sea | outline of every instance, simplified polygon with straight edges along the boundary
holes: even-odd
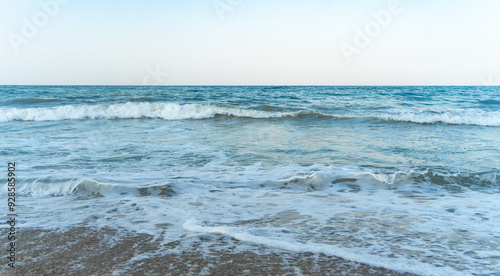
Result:
[[[7,220],[7,167],[9,162],[16,162],[17,227],[48,230],[76,227],[106,228],[150,234],[169,242],[199,235],[227,236],[238,240],[281,250],[319,253],[398,271],[426,275],[500,275],[500,87],[405,86],[50,86],[0,86],[0,154],[3,165],[2,218]]]

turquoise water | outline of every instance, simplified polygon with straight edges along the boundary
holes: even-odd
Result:
[[[18,196],[22,201],[24,226],[55,229],[78,225],[117,227],[161,235],[169,241],[201,233],[229,235],[239,239],[286,249],[321,252],[375,265],[423,274],[494,274],[500,272],[500,214],[498,173],[500,166],[500,87],[145,87],[123,86],[0,86],[1,155],[4,162],[15,161],[18,166]],[[164,223],[172,225],[168,232],[156,226]]]

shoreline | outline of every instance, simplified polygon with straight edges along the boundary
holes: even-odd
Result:
[[[18,233],[18,248],[16,268],[7,267],[7,258],[2,258],[0,273],[4,275],[114,275],[175,275],[343,275],[415,275],[372,266],[322,254],[306,252],[292,252],[239,241],[227,236],[205,234],[188,237],[172,242],[165,243],[151,235],[135,233],[122,233],[109,228],[96,229],[84,227],[74,227],[65,231],[57,230],[21,229]]]

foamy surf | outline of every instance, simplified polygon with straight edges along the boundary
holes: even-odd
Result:
[[[467,125],[490,126],[500,126],[500,111],[486,111],[475,109],[457,109],[453,110],[404,110],[393,112],[372,115],[371,117],[389,121],[396,121],[409,122],[423,124],[430,124],[441,123],[457,125]]]
[[[458,173],[442,172],[425,168],[396,171],[355,167],[339,167],[317,164],[307,167],[290,165],[272,170],[265,170],[261,164],[254,164],[246,167],[243,171],[228,167],[217,165],[211,168],[206,166],[205,171],[199,172],[186,170],[185,174],[196,173],[205,182],[210,183],[219,188],[230,188],[235,181],[253,189],[272,189],[300,191],[326,191],[333,187],[353,187],[357,190],[366,189],[400,189],[411,184],[426,185],[426,186],[453,190],[457,192],[463,192],[468,190],[494,192],[500,192],[500,179],[497,171],[493,171],[470,173]],[[97,195],[103,196],[120,194],[145,195],[166,195],[171,196],[177,194],[172,188],[177,181],[185,188],[194,184],[186,184],[181,176],[178,180],[174,179],[166,180],[164,184],[153,184],[136,185],[128,183],[110,183],[87,178],[78,179],[52,178],[24,179],[19,182],[17,187],[18,193],[27,196]],[[225,175],[214,179],[214,171],[219,171]],[[6,193],[6,185],[4,190],[0,191],[0,195]]]
[[[100,227],[120,227],[162,237],[167,242],[175,241],[187,231],[228,236],[243,241],[291,251],[321,253],[388,269],[425,275],[465,275],[487,273],[495,269],[496,248],[495,241],[498,237],[495,218],[499,215],[495,191],[496,177],[495,172],[459,175],[441,173],[425,170],[398,171],[394,172],[375,169],[315,165],[307,168],[293,165],[272,170],[253,165],[244,170],[237,170],[225,181],[219,181],[216,175],[200,170],[190,183],[181,177],[170,185],[145,185],[108,183],[90,179],[73,180],[63,179],[30,180],[26,183],[19,183],[19,196],[29,203],[30,212],[24,215],[27,219],[26,225],[52,230],[54,221],[66,226],[90,225]],[[485,186],[488,194],[470,190],[466,186],[474,180]],[[60,206],[57,212],[46,213],[48,203]],[[459,185],[465,185],[461,192],[448,191],[448,186]],[[33,219],[42,214],[48,218],[42,222]],[[217,167],[213,170],[228,171],[232,168]],[[474,265],[480,261],[485,265]]]
[[[298,118],[319,117],[337,119],[345,119],[366,118],[389,121],[423,124],[433,124],[440,123],[456,125],[500,126],[500,111],[487,111],[475,109],[443,109],[439,110],[403,109],[372,112],[366,111],[351,111],[339,114],[309,110],[305,110],[285,112],[275,112],[258,110],[247,108],[241,108],[221,106],[206,104],[184,104],[165,102],[128,102],[119,104],[77,105],[67,105],[50,107],[28,108],[0,108],[0,122],[17,121],[50,121],[96,119],[155,119],[173,120],[196,119],[206,119],[213,118],[218,115],[234,117],[263,119],[276,118]]]
[[[213,118],[217,115],[222,115],[247,118],[269,118],[293,116],[297,113],[290,112],[286,113],[280,112],[269,112],[256,110],[217,106],[205,104],[185,104],[156,102],[152,103],[146,102],[128,102],[121,104],[116,104],[80,105],[76,106],[70,105],[42,108],[12,108],[0,110],[0,122],[17,121],[52,121],[71,120],[94,119],[127,119],[156,118],[168,120],[199,119]]]
[[[260,249],[296,255],[336,256],[371,264],[366,273],[374,266],[384,266],[425,275],[459,274],[494,275],[499,271],[500,246],[499,153],[500,138],[498,88],[478,87],[121,87],[85,86],[81,87],[9,87],[2,90],[5,96],[0,101],[0,155],[9,162],[16,162],[16,193],[19,203],[19,221],[23,228],[50,231],[75,228],[111,229],[114,239],[126,239],[128,233],[142,233],[154,236],[159,247],[151,252],[152,259],[170,252],[177,242],[192,238],[218,240],[221,252],[231,249],[258,256]],[[195,250],[201,255],[211,251],[211,244],[202,242]],[[7,186],[3,185],[0,195],[7,197]],[[177,247],[178,253],[189,252],[185,247]],[[132,274],[141,271],[139,266],[132,266]],[[313,270],[305,269],[303,274],[315,274]]]
[[[114,196],[118,195],[151,196],[170,197],[176,194],[171,185],[167,184],[161,185],[146,185],[142,186],[101,182],[96,180],[86,178],[84,179],[43,179],[25,180],[17,183],[17,190],[19,195],[26,196],[63,196],[67,195],[90,196]]]
[[[183,223],[183,228],[188,231],[199,233],[209,233],[229,236],[241,241],[249,242],[266,246],[292,251],[301,252],[322,253],[327,255],[339,257],[347,260],[364,263],[369,265],[386,268],[392,270],[423,275],[436,276],[459,275],[473,275],[467,272],[463,272],[447,267],[437,267],[409,259],[399,260],[395,262],[389,259],[367,254],[354,249],[348,249],[335,246],[310,242],[304,243],[300,243],[286,240],[286,238],[274,236],[265,236],[263,229],[245,229],[233,227],[222,227],[204,226],[199,220],[192,218]],[[252,234],[251,231],[259,233],[261,235]]]

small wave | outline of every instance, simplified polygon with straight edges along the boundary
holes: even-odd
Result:
[[[495,111],[489,112],[476,109],[457,109],[455,110],[447,110],[443,111],[439,110],[413,110],[401,111],[378,114],[374,114],[368,117],[370,117],[383,120],[409,122],[423,124],[429,124],[442,123],[458,125],[467,125],[490,126],[500,126],[500,111]]]
[[[281,188],[287,188],[304,187],[310,190],[314,190],[323,189],[330,181],[329,176],[319,172],[315,172],[310,175],[298,176],[293,177],[279,181],[282,186]]]
[[[358,111],[340,114],[326,114],[322,112],[318,112],[302,111],[297,114],[297,117],[335,118],[336,119],[350,119],[363,118],[388,121],[403,122],[422,124],[432,124],[441,123],[453,125],[466,125],[489,126],[500,126],[500,111],[487,111],[476,109],[461,109],[439,110],[425,110],[409,109],[405,110],[401,109],[397,110],[388,110],[377,112]]]
[[[375,183],[390,185],[396,188],[405,184],[412,184],[426,183],[440,186],[452,192],[461,192],[462,188],[477,190],[496,191],[500,185],[498,176],[498,172],[460,173],[441,172],[430,169],[417,169],[405,171],[385,171],[376,169],[372,170],[357,168],[348,169],[344,168],[329,167],[321,170],[305,174],[296,175],[288,178],[267,182],[267,186],[273,186],[280,189],[294,189],[312,191],[325,189],[331,186],[344,186],[348,187],[353,191],[359,191],[364,184]]]
[[[50,121],[96,119],[128,119],[155,118],[169,120],[198,119],[207,119],[219,116],[228,116],[246,118],[266,119],[271,118],[322,119],[350,119],[363,118],[390,121],[408,122],[422,124],[430,124],[441,123],[459,125],[500,126],[500,111],[487,111],[476,109],[456,109],[430,110],[402,109],[386,110],[378,112],[354,111],[338,114],[311,110],[291,111],[287,112],[264,106],[259,106],[257,110],[241,108],[219,106],[207,104],[183,104],[163,102],[143,102],[147,98],[138,98],[137,101],[118,104],[74,105],[67,105],[41,108],[0,108],[0,122],[17,121]]]
[[[485,188],[498,187],[499,185],[497,176],[497,172],[464,173],[450,173],[433,171],[433,170],[424,169],[422,170],[416,170],[382,173],[367,173],[372,177],[379,182],[388,184],[411,183],[429,183],[444,186],[456,184],[460,186],[472,188]]]
[[[148,196],[153,195],[165,197],[171,197],[177,193],[172,189],[171,185],[138,186],[119,185],[113,184],[104,183],[91,180],[80,180],[71,190],[71,194],[82,195],[101,195],[113,193],[128,194],[133,194],[141,196]]]
[[[403,122],[422,124],[432,124],[441,123],[453,125],[466,125],[489,126],[500,126],[500,111],[486,111],[478,109],[456,109],[438,110],[396,109],[394,110],[386,110],[378,112],[357,111],[340,114],[326,114],[322,112],[316,112],[302,111],[298,113],[298,117],[336,118],[337,119],[350,119],[363,118],[388,121]]]
[[[67,120],[90,119],[128,119],[151,118],[158,118],[168,120],[197,119],[203,119],[212,118],[218,115],[222,115],[249,118],[268,118],[293,116],[297,113],[287,112],[271,112],[210,105],[192,104],[165,103],[159,102],[152,103],[148,102],[129,102],[122,104],[116,104],[108,105],[104,104],[94,105],[85,105],[77,106],[69,105],[46,108],[29,108],[23,109],[13,108],[1,110],[0,117],[0,122],[15,121],[52,121]]]
[[[18,99],[12,100],[10,102],[17,104],[31,104],[48,103],[61,101],[59,99],[55,98],[22,98]]]
[[[132,102],[150,102],[154,100],[153,98],[149,97],[133,97],[135,98],[131,98],[127,101]]]
[[[478,101],[482,104],[487,105],[500,106],[500,100],[488,99],[489,100],[484,100]]]
[[[138,186],[114,184],[102,182],[90,179],[28,179],[18,183],[18,193],[20,194],[36,196],[57,196],[72,195],[95,196],[102,196],[116,194],[122,195],[126,194],[138,196],[151,196],[170,197],[176,194],[171,185],[166,184],[164,185]]]

